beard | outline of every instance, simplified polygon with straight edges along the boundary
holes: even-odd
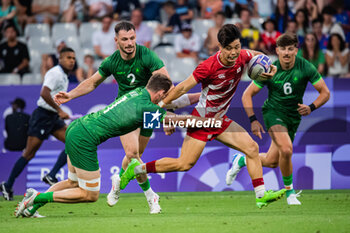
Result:
[[[121,49],[123,53],[130,55],[131,54],[135,51],[135,46],[130,47],[126,47],[125,49],[120,46]],[[126,51],[126,49],[131,49],[129,48],[133,48],[131,52]]]

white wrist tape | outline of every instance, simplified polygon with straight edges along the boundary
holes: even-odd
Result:
[[[161,100],[158,104],[161,108],[164,107],[165,103],[162,101]]]
[[[190,100],[188,94],[183,94],[185,95],[180,96],[178,99],[174,100],[169,104],[166,105],[166,108],[169,109],[176,109],[185,107],[191,105]]]

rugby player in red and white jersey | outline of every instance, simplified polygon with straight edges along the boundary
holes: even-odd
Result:
[[[241,49],[240,36],[239,28],[232,24],[226,24],[219,30],[218,35],[219,46],[220,50],[215,54],[200,64],[188,78],[176,86],[160,104],[164,105],[186,93],[198,83],[202,83],[202,89],[199,102],[191,114],[195,116],[212,117],[222,111],[223,122],[220,128],[198,128],[188,129],[187,134],[184,140],[179,158],[164,158],[144,164],[140,165],[138,161],[131,162],[127,170],[120,180],[122,190],[133,177],[145,173],[161,173],[177,171],[187,171],[193,167],[199,158],[207,142],[215,139],[230,147],[240,151],[246,154],[246,160],[248,171],[252,181],[256,195],[256,204],[260,208],[277,199],[283,195],[286,190],[281,190],[276,192],[270,191],[265,191],[262,168],[261,162],[259,158],[259,149],[258,145],[240,125],[225,116],[242,75],[244,67],[249,62],[252,57],[262,53],[254,51]],[[262,73],[262,78],[271,79],[276,72],[276,67],[272,65],[270,73]]]

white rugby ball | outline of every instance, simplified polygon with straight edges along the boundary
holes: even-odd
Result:
[[[261,54],[261,55],[254,56],[250,61],[248,65],[248,76],[253,80],[258,80],[260,79],[260,75],[265,72],[266,73],[270,71],[270,67],[272,63],[271,59],[268,56],[264,55]]]

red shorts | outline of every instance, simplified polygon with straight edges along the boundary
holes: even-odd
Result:
[[[211,141],[224,132],[229,126],[233,121],[230,119],[225,115],[223,118],[222,128],[188,128],[187,131],[187,135],[191,137],[205,142],[210,141]],[[192,115],[199,116],[199,115],[195,109],[192,113]]]

